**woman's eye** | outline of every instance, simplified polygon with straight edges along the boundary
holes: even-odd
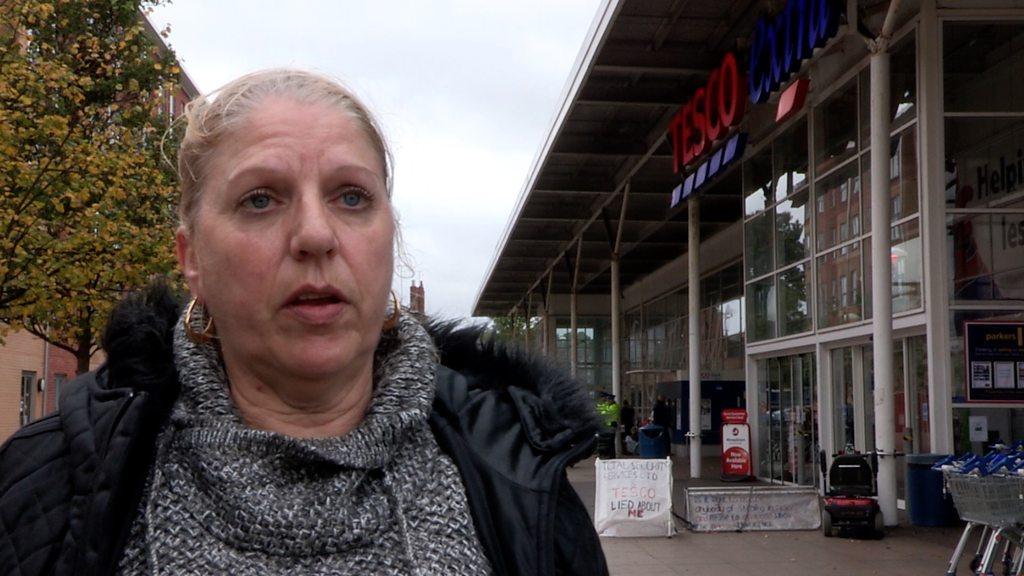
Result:
[[[366,198],[365,193],[359,190],[347,190],[341,193],[340,198],[344,205],[351,208],[359,207],[363,203]]]
[[[272,201],[271,197],[268,193],[260,191],[256,191],[251,193],[244,198],[242,202],[243,205],[258,210],[262,210],[268,208]]]

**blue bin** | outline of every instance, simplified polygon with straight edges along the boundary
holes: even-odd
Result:
[[[669,452],[669,440],[667,431],[663,427],[651,424],[640,428],[639,433],[639,454],[641,458],[664,458],[668,456]]]
[[[907,467],[906,486],[910,522],[916,526],[947,526],[955,524],[958,518],[951,496],[943,494],[943,473],[930,469],[936,462],[946,456],[941,454],[908,454],[906,458]]]

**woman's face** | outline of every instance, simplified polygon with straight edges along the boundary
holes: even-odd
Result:
[[[211,156],[191,233],[181,228],[177,235],[177,256],[193,294],[203,301],[214,321],[229,371],[243,370],[266,382],[278,379],[317,380],[336,378],[371,365],[388,302],[393,265],[394,222],[385,182],[385,167],[362,128],[344,112],[326,105],[300,104],[284,97],[270,97],[256,105]]]

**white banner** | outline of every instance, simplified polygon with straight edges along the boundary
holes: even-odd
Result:
[[[689,488],[686,492],[687,518],[694,531],[704,532],[725,531],[738,531],[799,530],[820,528],[820,512],[818,491],[812,487],[736,487],[732,488]]]
[[[599,535],[617,537],[669,537],[676,533],[672,513],[672,464],[670,459],[596,459],[595,527]]]

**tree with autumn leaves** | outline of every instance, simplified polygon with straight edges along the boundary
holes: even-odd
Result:
[[[175,85],[179,72],[173,54],[148,32],[141,15],[164,0],[0,0],[0,323],[27,330],[76,355],[79,372],[87,370],[109,312],[125,291],[145,285],[154,275],[165,275],[173,271],[174,174],[160,153],[168,126],[163,93]]]

